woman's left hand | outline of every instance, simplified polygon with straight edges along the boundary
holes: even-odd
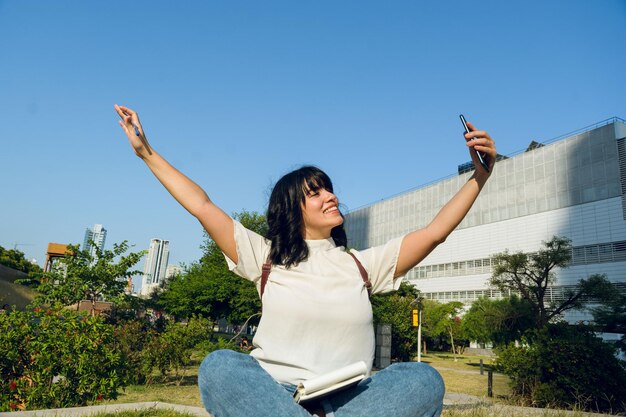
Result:
[[[471,132],[465,134],[466,144],[470,149],[470,154],[476,170],[476,172],[485,175],[490,175],[496,162],[497,151],[495,146],[495,142],[486,131],[478,130],[469,122],[466,123],[471,130]],[[480,152],[486,156],[486,162],[489,168],[489,172],[488,173],[480,163],[477,152]]]

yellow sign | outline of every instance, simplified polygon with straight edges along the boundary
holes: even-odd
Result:
[[[413,309],[412,312],[412,323],[413,327],[418,327],[419,325],[419,316],[418,311],[417,309]]]

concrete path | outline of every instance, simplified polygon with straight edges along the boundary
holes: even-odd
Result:
[[[157,402],[140,402],[142,403],[113,404],[83,407],[56,409],[25,411],[8,412],[0,413],[0,417],[67,417],[84,417],[100,413],[114,413],[123,411],[156,409],[167,410],[175,410],[175,411],[201,417],[211,417],[203,408],[197,407]]]
[[[27,411],[6,412],[0,413],[0,417],[85,417],[96,414],[105,412],[110,413],[133,410],[147,410],[151,409],[172,410],[182,413],[186,413],[192,416],[205,417],[211,417],[203,408],[199,407],[181,405],[158,402],[140,402],[142,403],[112,404],[84,407]],[[483,407],[486,409],[495,410],[501,409],[503,415],[541,416],[546,410],[539,408],[519,407],[494,404],[486,399],[466,394],[454,393],[446,393],[444,399],[444,409],[465,409]],[[584,413],[578,413],[577,416],[591,417],[594,416],[605,416],[604,414]],[[569,412],[565,411],[566,414],[576,414],[573,412]]]
[[[91,415],[105,412],[110,413],[132,410],[161,409],[167,409],[189,414],[193,416],[206,417],[210,417],[208,413],[201,407],[197,407],[165,403],[161,402],[140,402],[142,403],[112,404],[84,407],[27,411],[8,412],[0,413],[0,417],[85,417]],[[446,393],[444,400],[444,408],[453,407],[469,407],[484,402],[479,398],[464,394],[450,393]]]

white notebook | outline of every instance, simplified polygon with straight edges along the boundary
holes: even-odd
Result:
[[[361,361],[336,370],[299,383],[294,394],[294,398],[297,403],[325,395],[355,385],[359,382],[364,379],[367,373],[367,367],[365,363]]]

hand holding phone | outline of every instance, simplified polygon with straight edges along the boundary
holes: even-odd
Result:
[[[476,151],[479,161],[481,165],[486,171],[486,172],[490,172],[489,166],[488,165],[486,161],[487,157],[487,155],[482,152],[480,152]],[[466,133],[470,133],[471,131],[468,126],[466,120],[462,114],[459,115],[460,118]]]

